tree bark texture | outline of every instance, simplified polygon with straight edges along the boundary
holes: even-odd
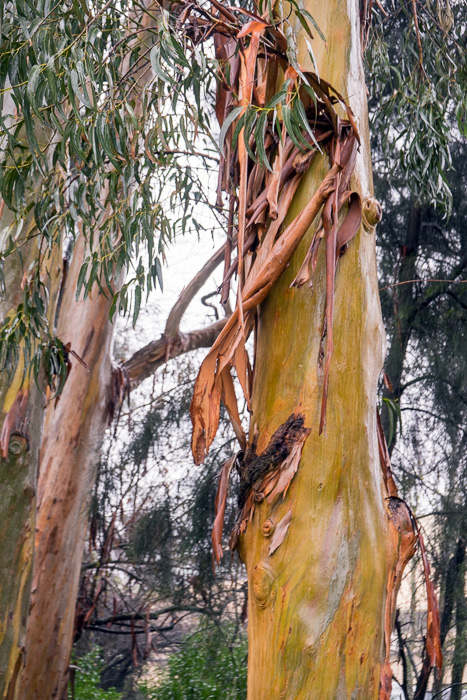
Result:
[[[40,453],[34,571],[30,612],[27,627],[25,664],[14,696],[17,700],[62,698],[66,696],[67,674],[73,635],[75,606],[84,544],[88,522],[88,505],[108,415],[107,411],[112,378],[111,359],[112,326],[108,320],[111,300],[95,289],[88,298],[75,301],[77,277],[83,260],[84,240],[80,238],[75,249],[62,299],[56,334],[77,353],[87,365],[88,371],[75,360],[59,400],[50,402],[46,411],[43,440]]]
[[[14,685],[23,660],[24,641],[31,583],[36,501],[37,460],[40,443],[44,403],[35,386],[28,376],[24,376],[24,363],[20,360],[17,370],[12,377],[2,372],[0,388],[0,417],[2,428],[0,439],[0,563],[2,574],[0,582],[0,697],[10,697],[10,690]],[[24,272],[23,261],[14,253],[6,262],[5,275],[7,298],[0,306],[3,320],[10,310],[16,308],[21,294],[21,282]]]
[[[397,586],[400,533],[392,526],[377,444],[376,403],[377,382],[383,362],[384,336],[377,284],[374,229],[361,229],[338,264],[335,293],[334,348],[331,364],[325,432],[319,433],[323,371],[319,363],[326,295],[324,255],[322,250],[311,288],[290,288],[308,247],[316,220],[286,270],[260,308],[256,351],[251,434],[258,434],[258,453],[266,448],[274,431],[292,414],[301,414],[310,433],[304,444],[300,465],[283,500],[258,503],[239,546],[247,569],[249,584],[249,647],[248,700],[367,700],[388,697],[388,628],[392,627],[394,591]],[[359,5],[356,0],[331,0],[327,3],[308,0],[304,4],[326,36],[326,44],[316,37],[312,43],[321,76],[347,97],[355,114],[362,141],[352,185],[364,199],[373,195],[365,87],[361,54]],[[329,167],[324,155],[304,177],[291,208],[290,217],[295,216],[311,197]],[[270,547],[272,533],[285,530],[276,549]],[[299,61],[306,67],[309,63],[304,40]],[[380,691],[380,679],[383,674],[386,689]]]
[[[0,542],[0,566],[3,573],[0,583],[0,697],[12,698],[24,657],[26,624],[29,608],[34,546],[34,532],[36,513],[36,493],[38,470],[38,460],[46,401],[38,389],[31,373],[24,370],[23,345],[18,346],[18,364],[13,374],[3,370],[0,376]],[[5,297],[0,304],[0,316],[3,322],[15,311],[24,294],[24,289],[28,283],[27,273],[30,263],[38,254],[37,241],[33,239],[5,258],[4,264],[5,286]],[[61,265],[60,252],[58,247],[44,264],[44,278],[50,301],[49,319],[55,311],[55,305],[59,290]],[[14,223],[14,215],[4,205],[0,216],[2,227],[6,228]],[[24,230],[30,222],[25,222]]]
[[[23,344],[18,344],[18,363],[14,372],[3,370],[0,375],[0,566],[2,574],[0,582],[0,697],[12,698],[24,657],[26,624],[29,607],[33,560],[38,456],[41,442],[45,403],[32,376],[24,367]],[[7,232],[10,228],[17,247],[3,258],[4,288],[0,290],[0,319],[2,324],[15,313],[28,289],[30,265],[39,253],[37,238],[26,239],[32,217],[23,220],[22,230],[18,229],[15,213],[2,201],[0,205],[0,219],[2,230],[1,252],[4,256],[9,245]],[[53,316],[59,289],[61,265],[61,251],[58,245],[50,256],[45,256],[42,279],[49,296],[49,321]],[[16,110],[14,100],[8,94],[4,97],[2,116],[5,124],[12,124]],[[45,143],[48,135],[41,131],[37,135],[39,143]]]

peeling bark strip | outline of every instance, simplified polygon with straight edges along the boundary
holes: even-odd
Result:
[[[251,388],[251,376],[245,346],[246,340],[253,327],[254,313],[288,265],[294,252],[322,208],[321,220],[301,270],[294,284],[300,286],[310,279],[316,264],[319,246],[323,237],[326,251],[326,307],[322,336],[327,338],[326,349],[319,355],[325,357],[320,426],[320,432],[324,429],[333,343],[334,289],[337,260],[360,228],[362,213],[362,204],[359,194],[349,189],[360,139],[352,111],[340,93],[328,82],[311,71],[305,71],[291,56],[280,21],[268,24],[259,11],[246,13],[252,18],[243,27],[232,12],[227,15],[220,9],[222,21],[210,24],[205,16],[191,18],[198,10],[197,3],[189,3],[183,15],[186,24],[202,22],[208,36],[213,34],[220,71],[216,108],[223,141],[223,154],[220,165],[217,201],[221,206],[223,191],[229,196],[229,213],[237,212],[237,231],[233,230],[233,214],[229,219],[229,239],[237,242],[237,259],[225,271],[221,297],[226,300],[229,281],[235,271],[238,275],[237,305],[234,313],[201,366],[194,392],[191,408],[193,427],[192,450],[196,464],[203,462],[217,430],[221,397],[226,405],[242,448],[246,441],[238,417],[235,397],[231,389],[231,368],[235,368],[249,407]],[[327,153],[330,168],[303,211],[281,232],[281,228],[299,183],[319,151]],[[281,88],[285,102],[277,113],[281,121],[280,138],[276,132],[276,111],[267,105],[274,93],[279,69],[283,70],[284,82]],[[302,126],[291,127],[291,115],[297,108]],[[252,135],[252,120],[256,120],[260,134]],[[338,217],[343,206],[347,210],[341,222]],[[233,142],[238,130],[238,146]],[[233,8],[241,16],[244,10]]]
[[[399,497],[392,473],[389,454],[379,413],[377,410],[377,431],[380,462],[386,489],[389,495],[388,502],[390,530],[389,535],[389,549],[393,558],[393,564],[388,573],[384,623],[385,651],[385,659],[381,669],[380,691],[379,700],[390,700],[392,684],[392,671],[390,661],[390,642],[396,614],[396,600],[405,567],[415,553],[418,544],[420,548],[423,565],[427,598],[427,634],[425,640],[422,671],[419,676],[414,700],[423,700],[427,688],[429,676],[432,668],[441,671],[443,660],[441,645],[440,620],[438,602],[431,577],[422,532],[409,506]]]
[[[227,460],[221,470],[215,504],[215,519],[212,535],[214,557],[218,565],[223,555],[221,543],[229,476],[235,464],[240,477],[240,488],[238,500],[239,514],[229,542],[232,552],[237,546],[239,536],[245,531],[248,521],[253,515],[256,503],[261,503],[266,499],[270,505],[280,496],[284,497],[298,468],[304,443],[310,432],[304,425],[304,417],[299,414],[292,414],[274,433],[267,447],[258,455],[256,451],[258,435],[242,457],[241,452]],[[276,536],[270,546],[273,552],[280,545],[286,534],[291,518],[291,512],[288,521],[278,525]]]
[[[441,636],[439,606],[433,583],[430,576],[430,567],[427,559],[424,541],[422,533],[417,523],[416,524],[419,544],[422,558],[424,573],[427,596],[427,631],[424,649],[422,670],[418,678],[416,691],[414,696],[414,700],[422,700],[425,696],[431,669],[436,668],[439,676],[443,662],[443,658],[441,644]]]

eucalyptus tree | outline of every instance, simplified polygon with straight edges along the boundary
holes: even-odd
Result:
[[[388,698],[391,678],[389,648],[395,596],[402,569],[418,540],[407,505],[398,499],[375,409],[377,381],[382,362],[383,338],[376,279],[374,232],[382,212],[373,197],[362,54],[367,38],[372,4],[329,5],[228,7],[217,2],[177,4],[170,12],[155,3],[17,2],[2,3],[2,147],[3,249],[6,289],[0,341],[4,369],[2,451],[7,464],[1,518],[12,584],[2,590],[2,692],[13,698],[63,697],[65,691],[88,500],[105,425],[130,389],[171,356],[218,337],[201,368],[192,403],[194,459],[202,461],[216,431],[222,396],[242,449],[222,470],[213,539],[217,560],[221,555],[220,533],[228,474],[235,464],[241,475],[240,513],[233,537],[246,561],[250,590],[250,697],[267,699],[288,691],[296,697],[349,695]],[[236,272],[238,304],[230,319],[189,337],[179,334],[179,322],[191,294],[183,295],[167,324],[165,335],[115,369],[111,365],[112,319],[119,310],[137,317],[143,296],[161,281],[161,256],[166,238],[193,225],[191,202],[203,199],[203,190],[187,163],[199,133],[214,148],[210,125],[214,105],[221,127],[218,195],[215,210],[226,219],[227,242],[207,266],[224,259],[223,302]],[[430,621],[427,638],[428,667],[439,662],[436,604],[432,587],[428,582]],[[253,413],[249,440],[241,424],[230,369],[233,364]],[[41,448],[32,597],[25,643],[24,630],[28,604],[39,444]],[[245,348],[246,335],[256,326],[254,382]],[[414,71],[423,74],[422,48],[416,56]],[[421,43],[416,9],[410,29]],[[34,399],[35,384],[46,392],[46,402]],[[205,270],[194,280],[190,293],[205,279]],[[16,481],[8,479],[14,465],[21,470]],[[204,50],[213,36],[213,56]]]
[[[356,193],[347,191],[348,211],[338,223],[339,196],[325,197],[322,218],[310,228],[325,181],[316,156],[295,160],[295,172],[312,164],[292,203],[298,178],[293,182],[292,156],[282,159],[283,140],[269,152],[275,157],[272,177],[256,190],[267,162],[257,131],[265,135],[265,148],[274,128],[261,113],[281,101],[271,97],[267,57],[258,49],[258,35],[271,36],[257,16],[251,26],[251,40],[240,68],[239,99],[219,103],[236,107],[221,129],[225,136],[232,120],[237,123],[225,156],[227,169],[238,137],[238,270],[243,286],[235,316],[222,332],[202,366],[192,402],[194,458],[202,462],[216,428],[218,405],[221,395],[237,423],[228,386],[230,366],[234,366],[252,409],[250,440],[237,430],[242,452],[225,463],[220,480],[214,539],[216,557],[222,556],[219,534],[227,477],[235,465],[241,477],[240,515],[231,541],[246,562],[249,579],[250,696],[255,698],[290,693],[295,697],[345,697],[389,697],[390,687],[389,647],[395,593],[405,564],[413,553],[414,539],[421,536],[393,483],[381,430],[365,416],[378,377],[369,373],[377,360],[378,311],[372,307],[371,274],[363,230],[372,234],[380,215],[357,157],[356,173],[363,185],[363,228],[353,241],[359,223]],[[404,13],[407,56],[403,54],[404,77],[395,66],[398,83],[386,103],[386,134],[394,123],[394,142],[400,149],[403,168],[411,174],[411,189],[417,202],[427,196],[434,205],[451,197],[443,175],[449,159],[450,118],[446,106],[453,107],[461,129],[465,113],[464,66],[455,64],[445,49],[455,16],[437,4],[438,22],[428,6],[423,24],[414,5],[408,19],[403,6],[393,14]],[[326,36],[328,55],[312,42],[311,56],[299,52],[298,62],[289,44],[283,67],[286,88],[288,78],[299,94],[294,105],[291,92],[281,110],[288,136],[300,119],[300,98],[307,106],[306,85],[318,99],[344,103],[337,90],[348,96],[355,113],[343,110],[352,129],[363,130],[364,108],[357,98],[364,93],[363,79],[358,87],[358,55],[352,54],[352,21],[337,28],[337,14],[312,4],[305,6]],[[424,697],[432,665],[441,661],[438,617],[432,587],[428,585],[428,630],[415,697]],[[353,663],[352,654],[363,647],[354,636],[365,627],[365,613],[374,618],[377,605],[385,606],[385,636],[377,625],[372,639],[365,633],[365,654]],[[243,353],[244,339],[254,324],[257,333],[252,387]],[[372,492],[378,504],[378,478],[385,482],[388,525],[376,508],[369,516]],[[341,132],[338,160],[343,169],[343,189],[356,186],[356,179],[350,181],[345,139]],[[374,559],[377,543],[382,559],[370,570],[364,551],[365,535],[372,543]],[[371,471],[377,434],[384,477]],[[247,91],[254,75],[251,55],[260,56],[253,96]],[[316,139],[322,114],[316,104],[305,114],[313,114]],[[299,288],[311,281],[317,286],[311,301]],[[405,117],[402,133],[394,119],[394,102]],[[428,292],[435,300],[449,285],[449,279]],[[362,571],[370,578],[375,608],[371,604]],[[456,30],[460,36],[465,21],[459,4]],[[323,237],[326,251],[324,270],[317,250]],[[454,281],[463,270],[462,259],[449,276]],[[395,549],[393,561],[386,561],[388,540]],[[335,267],[343,246],[348,250],[336,273]],[[284,211],[287,216],[280,238],[277,234]],[[363,22],[360,36],[364,43],[369,29]],[[250,253],[241,267],[242,247]],[[304,69],[320,70],[321,80]],[[426,50],[432,36],[436,35],[431,52]],[[346,533],[358,533],[358,545]],[[330,150],[330,164],[335,165],[335,151]],[[429,569],[422,549],[425,577]],[[336,92],[321,95],[331,84]],[[453,260],[459,255],[453,239]],[[230,75],[234,74],[234,62],[230,59]],[[394,63],[385,61],[389,74]],[[377,578],[386,570],[387,581]],[[255,141],[251,135],[256,120]]]
[[[158,59],[153,49],[166,20],[156,3],[117,4],[28,2],[1,3],[2,194],[2,325],[0,330],[2,374],[2,494],[1,499],[2,565],[9,573],[1,589],[2,626],[0,692],[10,697],[61,697],[65,691],[73,629],[75,603],[87,517],[87,506],[104,429],[115,405],[127,390],[127,370],[112,370],[112,318],[118,310],[131,312],[135,323],[143,295],[162,283],[161,258],[165,242],[177,231],[190,227],[190,189],[198,191],[192,169],[176,160],[180,150],[191,152],[193,131],[202,126],[198,111],[185,107],[178,132],[164,112],[175,108],[176,94],[169,106],[158,90]],[[187,81],[179,84],[181,94],[195,81],[198,108],[204,89],[198,89],[197,77],[205,59],[195,55]],[[30,594],[33,547],[35,565],[31,604]],[[39,481],[38,453],[41,446]]]

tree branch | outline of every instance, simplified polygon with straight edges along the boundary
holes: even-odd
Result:
[[[211,347],[227,321],[227,317],[216,322],[207,327],[187,333],[181,333],[179,329],[183,315],[196,294],[201,289],[217,266],[223,261],[225,248],[225,244],[209,259],[203,267],[183,290],[169,313],[164,332],[159,339],[151,342],[136,352],[116,369],[125,383],[124,391],[114,397],[111,403],[115,405],[109,415],[114,416],[116,405],[121,405],[125,393],[135,389],[143,380],[152,375],[155,371],[169,360],[196,349],[204,347]],[[119,387],[122,382],[116,381]]]
[[[126,373],[128,378],[130,391],[135,389],[143,380],[152,375],[155,371],[169,360],[196,349],[204,347],[211,347],[227,321],[227,317],[214,323],[207,327],[184,334],[180,333],[174,337],[168,337],[164,333],[158,340],[153,341],[136,352],[128,360],[123,363],[122,368]]]
[[[417,311],[426,307],[439,296],[446,291],[446,286],[454,282],[467,266],[467,256],[466,254],[453,269],[448,278],[444,281],[431,285],[425,292],[420,300]]]
[[[105,625],[128,621],[147,620],[156,620],[162,616],[172,613],[186,612],[200,614],[206,614],[206,609],[198,606],[183,605],[179,606],[174,605],[166,607],[148,614],[145,612],[131,612],[112,615],[92,621],[92,625],[106,626]]]
[[[164,333],[165,337],[171,339],[178,335],[181,320],[186,310],[196,294],[201,289],[217,266],[223,261],[225,245],[217,251],[183,290],[168,316]]]

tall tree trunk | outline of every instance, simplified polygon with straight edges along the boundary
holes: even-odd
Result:
[[[26,624],[29,609],[34,547],[34,534],[36,515],[36,495],[39,451],[41,442],[46,401],[36,385],[32,372],[25,371],[22,342],[18,347],[18,364],[13,374],[4,370],[0,375],[0,568],[3,573],[0,585],[0,697],[13,698],[20,670],[24,660]],[[27,289],[29,266],[38,254],[37,240],[33,238],[26,243],[18,240],[18,249],[7,255],[4,261],[4,297],[0,302],[0,318],[2,323],[15,312]],[[49,319],[53,317],[60,284],[60,246],[58,245],[44,265],[44,278],[49,297]],[[15,217],[2,202],[0,217],[3,230],[15,225]],[[23,231],[30,225],[30,219],[24,222]]]
[[[88,523],[88,507],[105,430],[121,374],[112,372],[112,351],[113,327],[109,320],[112,297],[102,293],[95,284],[89,296],[76,302],[77,281],[88,245],[81,233],[77,239],[68,275],[62,291],[56,327],[56,335],[75,352],[87,366],[87,370],[75,361],[58,402],[49,403],[46,412],[39,467],[35,553],[30,612],[27,624],[25,661],[12,698],[19,700],[61,700],[67,696],[68,670],[72,647],[76,602],[84,545]],[[154,0],[144,0],[131,11],[128,22],[128,36],[154,23]],[[143,62],[132,77],[141,88],[152,78],[152,70]],[[122,76],[129,69],[132,42],[121,66]],[[108,182],[99,193],[103,206],[108,207]],[[135,109],[140,114],[143,105],[139,102]],[[122,280],[114,280],[118,289]]]
[[[389,350],[385,364],[385,369],[392,385],[384,388],[383,397],[399,402],[403,392],[402,378],[405,364],[406,353],[414,322],[418,312],[412,284],[403,284],[408,281],[416,279],[416,265],[419,252],[419,244],[422,214],[420,206],[411,201],[409,207],[405,244],[401,247],[398,280],[401,285],[395,288],[395,320]],[[382,422],[388,442],[388,450],[391,455],[396,443],[397,437],[397,430],[390,430],[390,410],[384,402],[382,410]]]
[[[265,448],[275,430],[292,414],[302,414],[310,432],[304,444],[300,465],[283,501],[270,505],[263,499],[241,540],[241,556],[246,564],[249,583],[249,649],[248,700],[302,699],[337,700],[355,698],[368,700],[378,698],[381,674],[386,677],[381,697],[388,698],[387,642],[392,613],[392,585],[397,557],[397,542],[392,539],[387,498],[378,454],[376,412],[376,391],[383,360],[383,332],[376,273],[374,235],[362,227],[339,264],[335,292],[334,351],[331,364],[326,431],[319,435],[322,377],[318,362],[325,304],[324,255],[320,258],[314,279],[314,288],[290,288],[309,244],[311,230],[260,310],[253,395],[252,433],[259,434],[258,452]],[[362,141],[352,186],[365,198],[373,194],[365,90],[361,52],[358,2],[305,0],[305,6],[325,34],[327,45],[316,39],[313,44],[321,76],[346,95],[355,114]],[[314,193],[328,167],[324,157],[311,167],[291,207],[290,217],[296,214]],[[269,555],[270,533],[282,544]],[[302,64],[310,63],[304,48],[299,59]]]
[[[81,357],[88,367],[88,371],[75,360],[59,401],[48,403],[45,420],[43,441],[40,454],[35,560],[31,607],[27,628],[25,664],[15,696],[18,700],[61,699],[66,695],[67,676],[73,633],[76,598],[83,550],[88,521],[88,504],[108,415],[107,411],[112,379],[111,362],[111,348],[113,328],[108,319],[111,300],[96,289],[87,299],[75,300],[77,278],[83,259],[84,242],[81,237],[76,246],[61,304],[56,334]]]
[[[0,697],[9,697],[23,660],[24,638],[29,602],[32,568],[36,499],[37,462],[42,426],[44,403],[30,377],[24,375],[24,364],[21,360],[13,377],[2,372],[0,388],[0,419],[2,427],[0,442],[0,563],[2,574],[0,585]],[[5,287],[8,291],[7,299],[0,304],[2,322],[7,317],[9,312],[17,307],[22,293],[21,283],[24,273],[24,260],[17,254],[12,254],[5,262]],[[6,224],[4,215],[1,226]]]

